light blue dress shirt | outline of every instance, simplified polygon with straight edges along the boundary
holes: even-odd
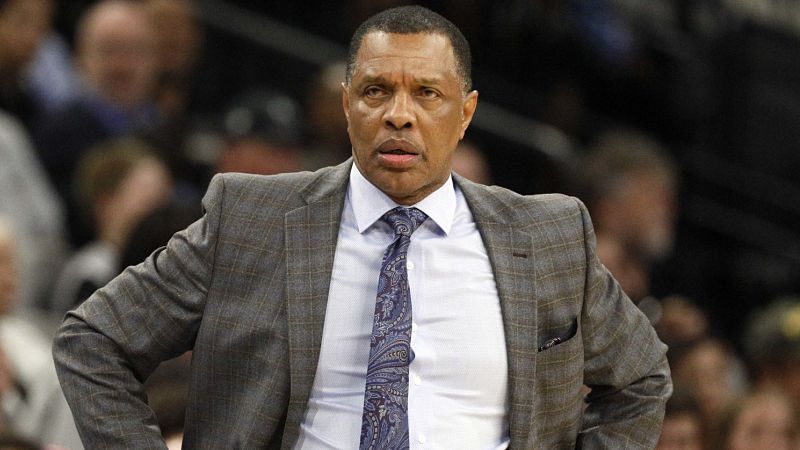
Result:
[[[507,359],[500,305],[493,273],[486,250],[463,195],[450,178],[443,186],[414,206],[430,216],[412,236],[407,262],[413,316],[411,345],[416,356],[410,367],[409,404],[410,449],[505,449],[508,445]],[[384,213],[398,205],[363,177],[353,164],[338,237],[317,372],[296,449],[358,449],[359,443],[366,375],[379,272],[384,251],[394,237],[388,225],[378,220]]]

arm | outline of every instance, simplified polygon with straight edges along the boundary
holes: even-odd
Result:
[[[92,296],[78,308],[68,314],[55,339],[53,351],[59,378],[85,446],[92,449],[124,449],[166,448],[159,432],[153,412],[147,405],[143,383],[161,361],[174,357],[192,348],[200,324],[211,279],[222,206],[224,179],[218,175],[212,182],[203,202],[206,212],[203,218],[173,237],[166,247],[157,251],[142,264],[128,269]]]
[[[587,266],[584,306],[581,317],[585,356],[584,381],[592,390],[587,399],[588,404],[578,442],[578,448],[597,449],[653,449],[659,437],[665,404],[672,390],[669,368],[666,359],[666,346],[660,342],[648,320],[628,298],[598,259],[595,252],[595,238],[592,225],[584,205],[579,202],[585,235]]]

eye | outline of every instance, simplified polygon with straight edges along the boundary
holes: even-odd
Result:
[[[365,97],[372,98],[378,98],[383,96],[386,94],[386,90],[381,87],[376,85],[372,85],[365,88],[363,92]]]
[[[440,95],[438,91],[432,88],[426,88],[421,88],[419,91],[419,95],[424,98],[429,99],[435,99],[440,97]]]

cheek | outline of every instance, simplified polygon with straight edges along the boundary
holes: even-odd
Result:
[[[365,108],[357,108],[351,110],[348,122],[348,130],[352,141],[370,141],[375,133],[380,124],[380,115],[375,111]]]
[[[464,121],[460,109],[453,107],[447,109],[437,122],[437,128],[442,135],[442,140],[454,147],[458,143],[461,138],[464,125]]]
[[[425,138],[428,147],[437,165],[446,166],[451,163],[453,153],[460,139],[460,129],[456,123],[451,117],[444,120],[438,120],[430,121],[432,126],[428,127]]]

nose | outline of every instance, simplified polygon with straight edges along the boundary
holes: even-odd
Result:
[[[416,123],[416,118],[414,110],[414,104],[410,95],[404,92],[396,92],[391,99],[384,114],[385,123],[388,127],[396,130],[413,128]]]

